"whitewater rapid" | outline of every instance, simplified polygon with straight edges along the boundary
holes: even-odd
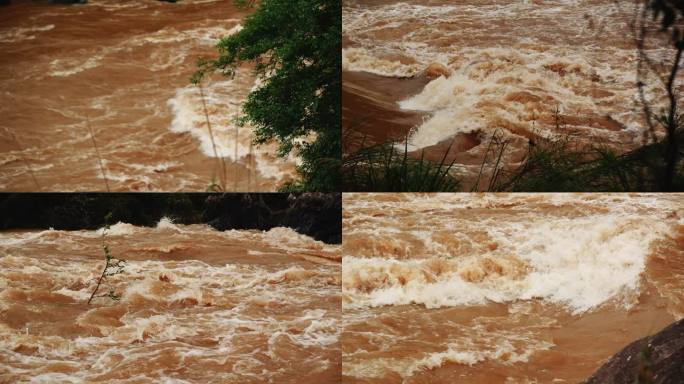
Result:
[[[509,170],[519,166],[531,142],[569,138],[580,144],[603,145],[621,153],[651,141],[637,88],[637,56],[631,22],[636,11],[633,3],[592,0],[562,1],[445,1],[419,0],[384,2],[357,0],[344,3],[342,67],[345,72],[349,121],[369,121],[368,127],[349,125],[346,129],[370,136],[370,142],[389,136],[403,143],[406,132],[411,128],[408,147],[418,158],[423,150],[432,161],[440,161],[450,143],[454,146],[448,160],[455,159],[454,173],[474,179],[486,159],[489,142],[508,142],[500,163]],[[655,112],[666,104],[666,96],[657,77],[651,74],[643,78],[645,96]],[[654,62],[671,62],[675,55],[664,35],[649,42],[645,51]],[[442,67],[445,74],[425,76],[430,66]],[[463,137],[469,137],[474,143],[458,149]],[[657,128],[655,135],[661,138],[665,133]],[[412,116],[405,122],[400,116]]]
[[[21,190],[105,190],[105,186],[88,125],[92,128],[111,190],[164,191],[202,191],[221,181],[226,191],[273,191],[286,182],[297,178],[297,154],[284,159],[276,156],[276,144],[253,145],[254,129],[250,124],[239,126],[241,108],[249,92],[264,83],[254,77],[253,66],[246,64],[237,69],[237,77],[230,79],[219,75],[209,76],[203,81],[204,103],[198,87],[190,83],[190,77],[197,69],[197,59],[217,57],[216,45],[220,40],[241,30],[246,12],[237,9],[230,2],[210,1],[185,1],[174,4],[139,0],[127,2],[98,0],[79,5],[55,6],[17,2],[3,8],[0,44],[5,54],[0,66],[8,76],[0,78],[0,85],[6,92],[0,95],[0,110],[5,118],[0,127],[0,186],[4,191]],[[205,115],[210,120],[217,151],[213,150]]]
[[[676,297],[684,292],[684,257],[684,215],[682,194],[348,194],[344,195],[342,269],[343,337],[343,374],[348,381],[380,383],[440,381],[458,374],[467,382],[495,383],[506,378],[511,382],[582,380],[602,360],[649,329],[684,316],[684,302]],[[623,330],[611,341],[600,337],[608,323]],[[554,364],[559,359],[573,359],[575,371],[569,372]],[[577,334],[584,344],[576,345],[571,336]]]
[[[0,382],[128,382],[147,383],[168,382],[188,383],[214,380],[249,383],[326,382],[339,377],[340,307],[339,247],[321,243],[286,228],[276,228],[270,231],[216,231],[203,225],[177,225],[165,218],[154,228],[143,228],[124,223],[114,225],[106,231],[106,241],[114,257],[126,259],[124,273],[109,277],[100,293],[110,290],[121,297],[117,302],[105,297],[96,298],[91,306],[87,302],[104,262],[100,241],[103,231],[29,231],[0,233],[0,370]]]

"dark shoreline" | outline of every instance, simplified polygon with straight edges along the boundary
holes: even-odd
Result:
[[[110,224],[120,221],[139,226],[155,227],[162,217],[167,217],[180,224],[207,224],[218,230],[245,229],[267,230],[280,226],[289,227],[300,233],[330,244],[341,244],[341,193],[306,193],[298,194],[276,193],[144,193],[0,193],[0,230],[19,229],[42,229],[73,230],[101,228],[105,223],[105,216],[111,213]]]

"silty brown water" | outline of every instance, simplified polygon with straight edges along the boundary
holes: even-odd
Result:
[[[97,297],[90,306],[87,301],[104,264],[100,231],[7,231],[0,234],[0,382],[175,383],[318,383],[339,382],[341,373],[339,320],[341,315],[339,247],[318,242],[285,228],[276,228],[267,232],[247,231],[220,232],[203,225],[175,225],[164,218],[156,228],[143,228],[121,223],[114,225],[105,237],[113,255],[128,260],[124,273],[109,278],[100,293],[112,290],[122,298],[119,302]]]
[[[237,10],[231,1],[188,0],[173,4],[149,0],[126,1],[94,0],[82,5],[60,6],[34,2],[19,2],[2,8],[0,18],[0,113],[4,116],[0,128],[0,189],[7,191],[49,190],[54,191],[81,191],[106,190],[87,125],[90,120],[112,190],[202,191],[222,177],[208,131],[199,89],[188,82],[199,57],[214,57],[218,40],[239,30],[246,12]],[[238,128],[234,120],[240,115],[240,107],[249,91],[259,84],[246,64],[233,80],[215,76],[204,83],[204,95],[216,144],[216,152],[226,163],[225,190],[273,191],[284,182],[295,177],[294,158],[283,159],[275,157],[275,145],[251,146],[252,130],[250,126]],[[38,186],[32,180],[29,169],[35,174]]]
[[[630,342],[643,337],[684,316],[684,195],[556,194],[344,194],[342,298],[343,302],[342,339],[343,383],[577,383],[588,377],[608,358]]]
[[[493,136],[510,141],[502,161],[508,169],[513,168],[524,158],[530,141],[574,135],[579,144],[604,144],[621,153],[643,144],[645,124],[637,93],[635,40],[629,23],[634,17],[634,2],[585,0],[539,1],[347,0],[343,8],[343,92],[344,128],[365,139],[366,144],[403,139],[410,131],[409,148],[416,157],[424,150],[426,158],[440,162],[448,146],[453,145],[447,161],[456,160],[456,169],[471,185],[480,170],[488,146]],[[647,52],[655,63],[669,63],[675,58],[666,41],[649,40]],[[658,79],[648,77],[646,95],[657,107],[664,96]],[[426,77],[424,71],[433,64],[443,65],[450,76]],[[348,145],[347,151],[355,151],[355,145]]]

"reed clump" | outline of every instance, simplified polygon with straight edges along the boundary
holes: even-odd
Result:
[[[451,173],[456,160],[446,161],[454,143],[449,145],[440,162],[433,162],[426,159],[422,150],[418,159],[409,154],[408,142],[410,137],[410,133],[404,138],[403,142],[391,141],[386,143],[368,146],[361,145],[361,149],[343,157],[342,166],[343,191],[394,192],[454,192],[460,190],[461,180]],[[403,148],[399,148],[403,143]]]
[[[580,135],[569,132],[562,122],[556,118],[555,132],[561,132],[557,137],[548,138],[538,135],[534,142],[530,141],[527,155],[519,167],[511,170],[503,170],[497,178],[496,184],[490,185],[489,191],[532,192],[612,192],[684,190],[684,174],[680,163],[676,168],[673,175],[669,175],[668,162],[664,155],[670,145],[667,139],[648,144],[624,153],[618,153],[608,145],[597,143],[583,144]],[[680,122],[677,135],[671,135],[682,141],[681,131],[683,126]]]

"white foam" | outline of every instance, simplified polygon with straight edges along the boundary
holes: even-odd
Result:
[[[172,27],[163,28],[152,33],[134,36],[109,46],[104,47],[96,53],[83,54],[88,59],[55,59],[50,62],[50,76],[57,77],[67,77],[100,66],[105,56],[111,54],[129,50],[133,47],[137,47],[149,44],[159,45],[164,44],[174,44],[173,49],[156,50],[152,52],[151,57],[155,62],[149,68],[154,71],[165,70],[183,61],[187,55],[192,45],[177,47],[178,43],[189,41],[203,45],[214,45],[222,38],[238,32],[243,28],[239,23],[229,29],[218,26],[199,27],[187,30],[178,30]],[[225,22],[237,22],[239,19],[229,19]]]
[[[50,66],[51,70],[48,75],[55,77],[66,77],[100,66],[105,54],[103,53],[88,57],[85,61],[73,59],[56,59],[50,62]]]
[[[82,380],[69,375],[64,373],[51,372],[49,373],[45,373],[39,374],[35,376],[30,379],[29,383],[42,384],[44,383],[47,384],[58,382],[63,383],[68,383],[77,384],[82,382]]]
[[[204,94],[214,139],[212,143],[204,112],[200,93],[197,87],[189,86],[177,90],[175,96],[169,100],[168,104],[172,111],[173,117],[170,129],[174,132],[188,132],[200,141],[200,148],[205,155],[211,157],[218,156],[234,160],[237,139],[237,159],[243,158],[249,154],[249,144],[253,136],[252,129],[248,127],[239,127],[236,121],[240,115],[242,102],[244,102],[245,95],[236,81],[228,80],[213,83],[204,89]],[[216,152],[214,152],[214,143],[216,146]]]
[[[424,65],[418,64],[405,64],[397,60],[386,59],[380,58],[374,55],[368,50],[364,48],[344,48],[342,51],[342,68],[346,71],[361,71],[389,77],[411,77],[416,75],[424,69]]]
[[[55,25],[50,23],[49,25],[28,27],[22,27],[14,28],[1,32],[0,33],[0,42],[10,43],[24,41],[28,40],[32,40],[36,38],[37,34],[36,32],[43,32],[48,31],[54,29]]]
[[[137,171],[141,171],[147,173],[153,174],[160,173],[164,173],[173,170],[182,166],[182,163],[173,161],[168,161],[166,162],[162,162],[155,164],[146,164],[126,163],[123,165],[133,169]]]
[[[104,231],[107,236],[124,236],[133,235],[136,231],[137,227],[131,224],[120,222],[115,223],[117,224],[111,225],[108,229],[104,228],[100,228],[96,233],[101,236]]]
[[[608,115],[630,129],[616,132],[586,124],[577,127],[609,142],[631,143],[639,138],[644,128],[640,118],[641,112],[632,101],[635,97],[633,62],[635,58],[633,51],[609,45],[588,47],[583,41],[589,39],[591,30],[585,30],[570,40],[563,24],[557,24],[558,17],[571,17],[584,28],[588,22],[580,15],[611,14],[619,20],[600,39],[605,40],[621,34],[621,14],[611,5],[578,3],[542,7],[528,1],[507,4],[487,5],[456,4],[452,6],[399,3],[376,6],[344,5],[343,10],[343,33],[353,42],[343,50],[343,69],[349,71],[363,71],[384,76],[407,77],[419,75],[431,64],[438,63],[446,66],[452,73],[451,77],[434,79],[418,94],[399,103],[402,108],[423,111],[431,114],[430,118],[419,127],[411,140],[411,149],[415,150],[436,144],[454,135],[479,130],[490,133],[500,127],[515,135],[520,131],[553,131],[553,125],[536,121],[543,115],[550,115],[556,106],[573,116]],[[507,95],[524,91],[539,97],[538,101],[526,105],[506,99]],[[520,27],[507,25],[501,30],[491,20],[525,18]],[[612,95],[597,100],[586,92],[596,89],[611,91]],[[499,44],[487,42],[489,37],[501,33],[506,35]],[[657,99],[651,86],[647,91],[647,98]],[[553,42],[545,41],[556,33],[563,37]],[[477,38],[480,34],[484,38],[481,45]],[[661,53],[649,52],[655,58]]]
[[[327,244],[311,237],[300,233],[291,228],[285,227],[275,227],[262,234],[261,241],[280,249],[285,249],[291,253],[303,253],[313,251],[321,251],[328,254],[326,257],[339,258],[339,254],[340,246],[336,244]]]
[[[75,291],[67,288],[67,287],[63,287],[53,292],[55,293],[70,297],[77,301],[87,301],[89,298],[92,292],[87,292],[87,287],[81,290]]]
[[[217,156],[230,161],[237,161],[243,164],[249,164],[249,155],[255,156],[253,162],[261,177],[274,179],[278,181],[294,175],[294,166],[298,160],[296,153],[291,153],[286,159],[276,156],[276,144],[270,143],[258,145],[252,144],[254,137],[254,128],[248,124],[240,126],[237,121],[241,114],[242,104],[245,100],[248,87],[239,79],[214,82],[204,88],[204,93],[211,129],[209,133],[200,93],[197,87],[191,86],[178,89],[174,97],[167,101],[173,115],[170,131],[179,133],[188,132],[199,141],[200,149],[204,155],[211,157]]]
[[[157,224],[156,228],[159,230],[167,230],[175,232],[181,232],[182,230],[169,218],[165,216],[160,219],[160,220]]]
[[[472,268],[478,268],[484,256],[456,257],[448,259],[452,270],[437,276],[432,275],[426,260],[397,260],[382,258],[360,258],[349,256],[343,257],[343,287],[354,299],[350,307],[393,305],[416,303],[431,307],[484,304],[489,301],[498,302],[539,299],[560,305],[577,314],[590,310],[609,301],[615,301],[628,307],[632,305],[630,294],[638,290],[640,279],[652,242],[667,233],[668,225],[655,220],[636,219],[622,216],[606,216],[575,219],[539,220],[526,225],[490,231],[489,235],[500,245],[496,253],[488,256],[492,261],[504,260],[503,255],[515,258],[516,267],[524,265],[523,272],[512,270],[490,274],[478,281],[471,282],[464,278]],[[366,293],[357,289],[370,283],[371,291]]]
[[[383,358],[375,359],[366,357],[357,361],[351,361],[344,364],[343,371],[345,375],[366,379],[371,378],[382,378],[386,376],[386,371],[394,371],[404,379],[422,371],[433,370],[443,366],[448,363],[452,363],[471,366],[488,360],[495,361],[501,364],[510,365],[523,362],[527,362],[534,353],[552,348],[553,344],[540,341],[530,343],[525,336],[507,335],[495,335],[491,337],[483,336],[483,338],[491,338],[486,348],[479,346],[473,346],[473,339],[460,339],[456,342],[448,342],[445,350],[437,352],[418,353],[418,357],[392,358]]]
[[[472,366],[477,363],[487,360],[496,360],[508,364],[527,362],[530,356],[535,352],[550,348],[552,345],[548,343],[543,343],[533,348],[521,351],[517,350],[513,344],[506,340],[498,340],[497,344],[491,349],[484,349],[468,348],[462,345],[449,344],[447,351],[431,353],[419,360],[414,362],[402,373],[404,377],[409,376],[418,371],[425,370],[431,370],[442,366],[447,363],[455,363]],[[501,359],[505,356],[505,360]]]

